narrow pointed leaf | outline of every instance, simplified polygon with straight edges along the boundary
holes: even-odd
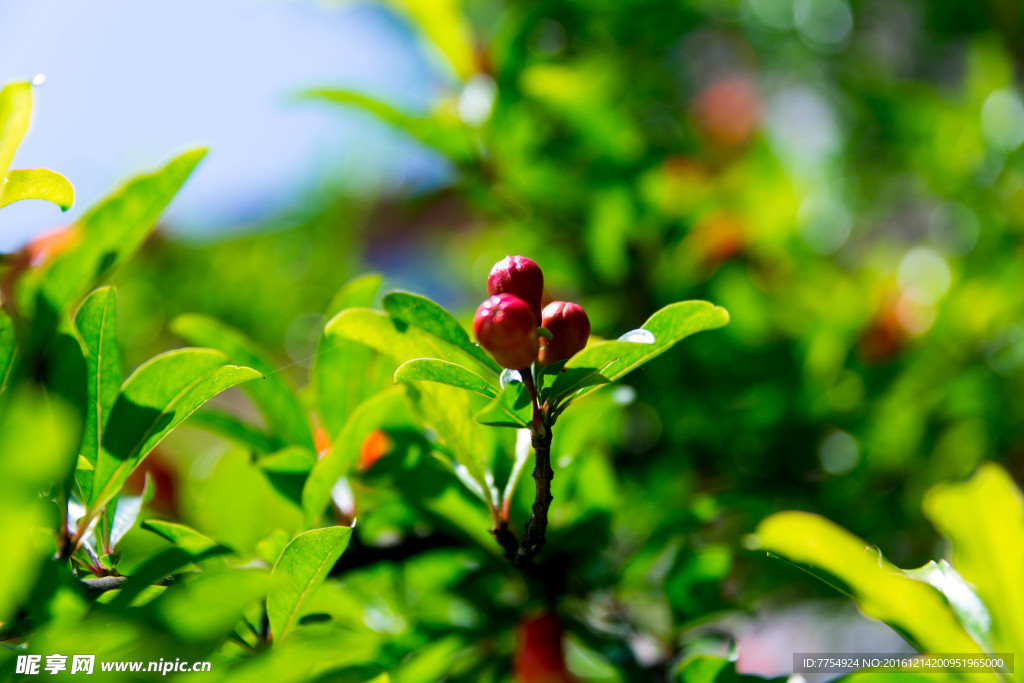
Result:
[[[500,374],[502,369],[479,344],[473,343],[466,331],[451,313],[435,302],[425,297],[407,292],[395,291],[386,295],[382,303],[385,311],[392,317],[419,328],[445,342],[457,348],[496,374]]]
[[[81,453],[89,462],[95,465],[100,449],[100,437],[109,418],[110,411],[119,393],[122,382],[122,375],[117,338],[116,293],[113,287],[105,287],[94,291],[85,299],[75,314],[74,322],[84,343],[87,378],[87,390],[88,398]]]
[[[17,338],[13,320],[4,311],[0,310],[0,399],[2,399],[11,383],[16,371],[18,356]]]
[[[886,561],[863,541],[837,525],[819,516],[802,512],[782,512],[769,517],[756,528],[755,537],[758,546],[800,565],[807,565],[836,578],[847,586],[863,612],[892,626],[924,652],[956,652],[981,654],[979,646],[963,629],[941,594],[931,586],[911,578]]]
[[[386,355],[401,363],[418,358],[438,358],[444,360],[454,360],[447,347],[434,337],[419,329],[401,321],[396,320],[381,312],[356,308],[343,311],[328,322],[325,328],[325,335],[328,340],[339,338],[361,343]]]
[[[522,383],[515,382],[507,385],[502,393],[476,415],[476,421],[484,425],[520,428],[530,426],[532,421],[532,402],[528,391]]]
[[[311,426],[295,390],[282,374],[278,373],[268,353],[244,334],[220,321],[205,315],[190,314],[177,317],[171,324],[172,330],[190,344],[216,349],[224,353],[232,364],[253,368],[264,375],[263,379],[245,384],[241,389],[250,396],[259,409],[267,424],[269,433],[277,437],[278,447],[297,445],[313,449],[313,440]]]
[[[32,84],[26,81],[9,83],[0,92],[0,180],[6,176],[15,153],[29,127],[32,107]]]
[[[66,211],[72,206],[74,199],[74,189],[70,181],[57,172],[47,169],[22,169],[9,171],[6,177],[0,185],[0,208],[17,201],[33,199],[47,201],[57,205],[62,211]]]
[[[953,566],[965,580],[975,587],[978,595],[991,612],[994,646],[998,652],[1024,652],[1024,584],[1021,580],[1024,570],[1024,496],[1006,471],[998,465],[990,463],[982,466],[972,478],[965,482],[936,485],[926,493],[923,505],[925,516],[953,543]]]
[[[479,375],[460,365],[434,359],[415,359],[406,362],[397,369],[394,378],[394,382],[428,381],[446,384],[470,391],[492,399],[498,396],[498,392],[493,385]]]
[[[321,423],[330,439],[335,438],[342,429],[353,410],[364,400],[392,384],[392,376],[397,364],[389,357],[363,344],[336,336],[321,335],[310,375]],[[325,312],[329,320],[339,313],[350,308],[366,308],[371,306],[383,282],[381,275],[371,274],[349,281],[336,295]]]
[[[214,350],[186,348],[161,354],[141,366],[125,382],[120,395],[114,405],[102,441],[102,448],[97,462],[90,511],[94,513],[116,495],[130,474],[166,435],[210,398],[235,385],[261,376],[253,369],[228,365],[224,355]]]
[[[36,334],[33,344],[37,344],[56,326],[61,314],[80,297],[141,247],[160,215],[206,153],[206,149],[197,149],[182,154],[158,170],[131,178],[81,218],[74,228],[75,234],[68,248],[54,257],[46,268],[25,278],[23,309],[34,311]]]
[[[422,143],[441,152],[456,162],[468,162],[476,158],[477,153],[471,130],[457,118],[442,116],[415,116],[404,113],[381,101],[365,95],[351,91],[336,89],[318,89],[303,93],[305,97],[324,100],[328,102],[359,108],[398,128]]]
[[[140,527],[158,535],[175,545],[180,547],[193,554],[200,554],[217,546],[216,542],[207,536],[187,526],[180,524],[163,520],[147,520],[142,523]]]
[[[600,374],[611,382],[619,379],[638,367],[664,353],[681,340],[697,332],[718,328],[728,323],[729,317],[725,310],[705,301],[686,301],[669,305],[654,313],[639,329],[630,331],[618,340],[602,342],[591,345],[569,360],[565,366],[567,376],[560,386],[557,381],[553,393],[563,397],[571,393],[572,385],[577,384],[575,391],[588,386],[579,396],[589,393],[597,388],[598,383],[588,382],[586,372],[569,373],[575,369],[587,369]]]
[[[302,496],[302,505],[308,524],[315,523],[329,502],[332,488],[340,478],[352,474],[359,461],[361,448],[364,441],[371,432],[378,429],[417,429],[418,425],[410,416],[404,392],[396,387],[380,393],[361,403],[353,412],[326,455],[315,464],[303,487]]]
[[[323,582],[348,545],[353,530],[348,527],[328,527],[308,531],[297,536],[285,547],[272,571],[272,587],[267,598],[267,614],[275,644],[279,644],[296,626],[310,597]]]

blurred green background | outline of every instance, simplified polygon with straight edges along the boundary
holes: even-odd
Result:
[[[180,342],[168,329],[175,315],[199,312],[217,316],[273,350],[282,374],[304,386],[329,303],[341,285],[363,272],[382,272],[389,285],[429,295],[467,321],[484,294],[487,271],[504,254],[527,254],[543,267],[549,296],[582,303],[598,336],[613,338],[672,301],[704,298],[730,310],[731,325],[689,340],[568,416],[555,444],[556,483],[551,552],[564,566],[565,586],[552,587],[580,651],[570,657],[577,674],[600,680],[639,680],[674,657],[708,616],[833,595],[829,588],[741,544],[760,519],[783,508],[819,512],[868,540],[899,566],[918,566],[943,553],[939,538],[921,514],[921,495],[933,483],[968,476],[983,459],[1003,463],[1019,483],[1024,476],[1024,243],[1024,101],[1021,96],[1024,8],[1011,0],[953,3],[822,0],[477,2],[394,0],[378,8],[403,27],[406,45],[430,65],[433,91],[423,106],[324,81],[288,105],[337,112],[338,124],[403,140],[399,159],[434,159],[430,182],[358,184],[325,169],[323,185],[225,232],[169,222],[117,276],[122,344],[128,367]],[[359,541],[370,548],[407,548],[440,535],[444,546],[355,567],[323,599],[332,615],[359,603],[361,626],[388,637],[378,658],[395,661],[429,642],[444,661],[466,644],[494,637],[479,658],[509,657],[508,629],[537,597],[490,563],[486,537],[476,545],[416,505],[425,478],[391,473],[372,495]],[[237,450],[192,428],[169,440],[155,457],[157,510],[243,550],[301,528],[301,515]],[[420,580],[423,598],[440,601],[408,612],[392,587]],[[240,393],[219,401],[227,409],[252,412]],[[476,660],[466,662],[465,680],[484,680]],[[359,160],[361,132],[341,149]]]

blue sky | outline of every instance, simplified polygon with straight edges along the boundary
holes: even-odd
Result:
[[[35,89],[34,123],[14,162],[16,168],[49,167],[66,175],[76,187],[76,206],[66,214],[44,202],[19,202],[0,212],[0,250],[9,250],[37,233],[68,223],[128,174],[157,165],[190,145],[207,144],[212,151],[166,214],[167,221],[183,233],[208,235],[247,225],[286,209],[323,188],[324,180],[372,185],[425,181],[444,173],[435,158],[362,114],[296,98],[294,93],[311,86],[337,85],[369,93],[408,109],[422,109],[447,86],[443,72],[435,67],[404,23],[377,5],[301,0],[33,0],[0,3],[0,82],[45,74],[45,84]]]

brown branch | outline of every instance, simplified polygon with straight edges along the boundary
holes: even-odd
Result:
[[[535,467],[532,475],[535,481],[536,491],[531,517],[527,523],[517,556],[520,564],[530,561],[545,545],[549,509],[552,501],[551,486],[553,475],[550,458],[552,435],[548,427],[544,425],[542,433],[533,432],[531,439],[535,454]]]

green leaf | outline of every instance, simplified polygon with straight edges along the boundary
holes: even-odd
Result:
[[[16,372],[18,357],[17,337],[14,322],[4,311],[0,310],[0,400],[2,400]]]
[[[301,94],[305,97],[324,100],[333,103],[359,108],[398,128],[427,146],[436,149],[457,163],[468,163],[477,158],[478,154],[471,129],[454,116],[439,115],[423,117],[408,115],[381,101],[359,93],[340,89],[314,89]]]
[[[302,506],[308,524],[313,525],[323,512],[330,498],[332,488],[341,477],[350,475],[358,464],[362,445],[368,435],[378,429],[417,429],[417,425],[410,415],[404,392],[399,388],[392,388],[366,400],[354,410],[327,454],[316,463],[306,481],[302,493]]]
[[[456,75],[463,80],[472,76],[477,69],[477,60],[475,54],[475,36],[463,9],[463,3],[458,0],[439,2],[435,0],[389,0],[388,4],[399,12],[405,13],[424,36],[448,61]]]
[[[115,496],[130,474],[166,435],[210,398],[231,387],[261,376],[253,369],[228,365],[224,355],[214,350],[185,348],[158,355],[138,368],[125,382],[120,395],[112,408],[97,463],[92,498],[88,507],[93,514]]]
[[[923,503],[924,514],[940,532],[953,543],[953,565],[962,577],[973,586],[991,614],[994,647],[996,652],[1024,652],[1024,583],[1020,580],[1024,573],[1024,500],[1020,490],[1005,470],[997,464],[988,463],[981,466],[971,479],[962,483],[938,484],[926,493]]]
[[[454,363],[433,359],[415,359],[406,362],[398,368],[394,376],[394,382],[428,381],[437,382],[461,388],[481,395],[487,398],[494,398],[498,396],[497,390],[486,379],[462,366]]]
[[[32,86],[30,82],[23,81],[7,84],[0,92],[0,180],[6,177],[15,153],[29,127],[32,107]]]
[[[686,301],[669,305],[654,313],[641,328],[626,333],[621,340],[602,342],[589,346],[568,361],[565,366],[567,378],[560,387],[557,382],[553,392],[565,397],[574,383],[581,387],[588,383],[586,373],[570,373],[573,369],[582,368],[599,373],[610,381],[619,379],[638,367],[667,351],[684,338],[698,332],[722,327],[729,322],[728,312],[705,301]],[[590,386],[589,390],[582,392],[580,396],[594,390],[596,386]]]
[[[434,430],[441,444],[456,463],[456,474],[463,483],[468,479],[476,483],[476,487],[468,487],[476,494],[480,496],[492,511],[497,510],[498,496],[488,458],[488,450],[493,444],[473,417],[469,394],[450,386],[436,383],[403,384],[414,410],[423,423]]]
[[[502,369],[479,344],[472,342],[468,334],[451,313],[435,302],[425,297],[407,292],[395,291],[384,296],[382,303],[384,309],[391,317],[419,328],[458,349],[496,374],[500,374]]]
[[[264,472],[274,488],[289,500],[301,507],[303,486],[316,461],[316,456],[311,449],[301,446],[290,446],[281,450],[258,459],[257,466]]]
[[[148,530],[160,536],[166,540],[194,555],[199,555],[218,546],[217,542],[205,535],[185,525],[162,520],[147,520],[141,523],[141,528]]]
[[[396,364],[388,357],[360,343],[337,337],[321,336],[310,377],[323,427],[332,440],[341,431],[353,410],[365,399],[392,385],[392,377]],[[328,318],[332,318],[342,311],[351,308],[367,308],[372,304],[384,280],[380,275],[370,274],[353,280],[345,285],[336,295],[326,311]]]
[[[110,528],[109,543],[111,551],[116,551],[119,544],[126,534],[136,527],[143,506],[151,500],[155,493],[155,488],[147,471],[142,491],[140,496],[118,496]]]
[[[944,595],[957,618],[966,631],[989,652],[993,652],[991,640],[992,621],[989,612],[972,588],[944,558],[937,563],[932,561],[917,569],[904,570],[905,575],[933,586]]]
[[[219,545],[198,552],[194,552],[180,545],[165,548],[147,557],[134,571],[114,598],[110,602],[111,606],[124,607],[132,604],[134,599],[167,575],[177,572],[190,565],[203,563],[231,552],[228,548]]]
[[[383,275],[371,273],[355,278],[346,283],[335,295],[325,311],[325,315],[330,319],[342,311],[349,308],[369,308],[373,303],[384,281]]]
[[[769,517],[758,526],[755,532],[757,546],[801,565],[808,565],[838,579],[847,586],[863,613],[891,625],[922,652],[940,652],[981,653],[979,646],[962,628],[941,594],[931,586],[908,577],[881,557],[878,552],[842,528],[819,516],[802,512],[782,512]]]
[[[74,189],[71,183],[62,175],[49,169],[25,169],[9,171],[0,186],[0,208],[17,201],[32,199],[48,201],[60,207],[62,211],[68,210],[74,202]]]
[[[26,276],[23,285],[27,301],[23,301],[23,308],[34,312],[34,329],[33,347],[38,346],[56,325],[60,315],[115,268],[137,251],[149,234],[160,215],[206,153],[206,149],[197,149],[182,154],[157,171],[131,178],[103,201],[82,217],[75,228],[78,234],[71,247],[53,258],[46,268]]]
[[[206,430],[229,439],[258,453],[267,454],[273,451],[275,447],[269,436],[260,430],[239,420],[235,415],[209,409],[202,409],[193,414],[189,421],[189,426]]]
[[[100,438],[109,418],[110,411],[120,391],[122,376],[117,338],[116,293],[112,286],[94,290],[82,303],[74,316],[74,323],[84,344],[87,375],[87,389],[88,399],[82,444],[80,454],[95,466],[101,448]]]
[[[565,368],[554,378],[547,396],[546,400],[556,403],[576,392],[586,388],[609,383],[610,381],[594,368],[578,367]],[[600,348],[597,344],[594,348]]]
[[[276,645],[280,643],[296,626],[307,601],[324,580],[349,543],[352,531],[350,527],[328,527],[305,532],[295,537],[285,548],[274,567],[272,573],[273,586],[267,598],[267,614]]]
[[[669,305],[654,313],[644,324],[641,329],[649,331],[654,337],[653,343],[639,343],[627,348],[610,367],[605,367],[603,373],[609,380],[614,381],[619,379],[641,365],[664,353],[684,338],[698,332],[722,327],[729,322],[729,316],[725,309],[704,301],[686,301]],[[628,338],[633,339],[638,337],[635,332],[627,334]],[[572,358],[566,365],[572,367]]]
[[[190,314],[177,317],[170,325],[173,332],[195,346],[214,348],[224,353],[232,364],[253,368],[265,376],[261,381],[248,383],[242,387],[258,407],[268,426],[268,431],[281,447],[294,444],[313,450],[313,440],[310,422],[293,387],[277,369],[267,353],[243,333],[220,321],[205,315]]]
[[[532,402],[531,397],[525,385],[520,382],[514,382],[507,385],[498,397],[476,414],[476,421],[482,424],[493,426],[521,428],[529,428],[532,422]]]
[[[219,571],[204,572],[187,578],[183,581],[172,586],[155,605],[156,611],[169,631],[186,641],[220,640],[228,635],[242,617],[245,608],[266,596],[271,584],[270,572],[262,569],[224,569]]]
[[[31,592],[48,558],[53,556],[53,543],[40,543],[41,538],[53,538],[57,521],[54,508],[38,494],[67,476],[75,461],[78,427],[75,413],[59,399],[19,388],[11,393],[0,416],[0,513],[3,560],[0,564],[0,622],[7,623]]]
[[[328,322],[325,328],[325,335],[330,341],[338,338],[360,343],[388,356],[401,363],[414,359],[427,357],[453,360],[446,348],[435,338],[415,327],[394,319],[383,313],[369,310],[356,308],[343,311]]]
[[[680,683],[764,683],[775,681],[779,683],[786,681],[788,677],[782,677],[770,679],[760,676],[739,674],[735,668],[735,663],[727,659],[708,655],[696,655],[686,659],[680,663],[674,680]]]

